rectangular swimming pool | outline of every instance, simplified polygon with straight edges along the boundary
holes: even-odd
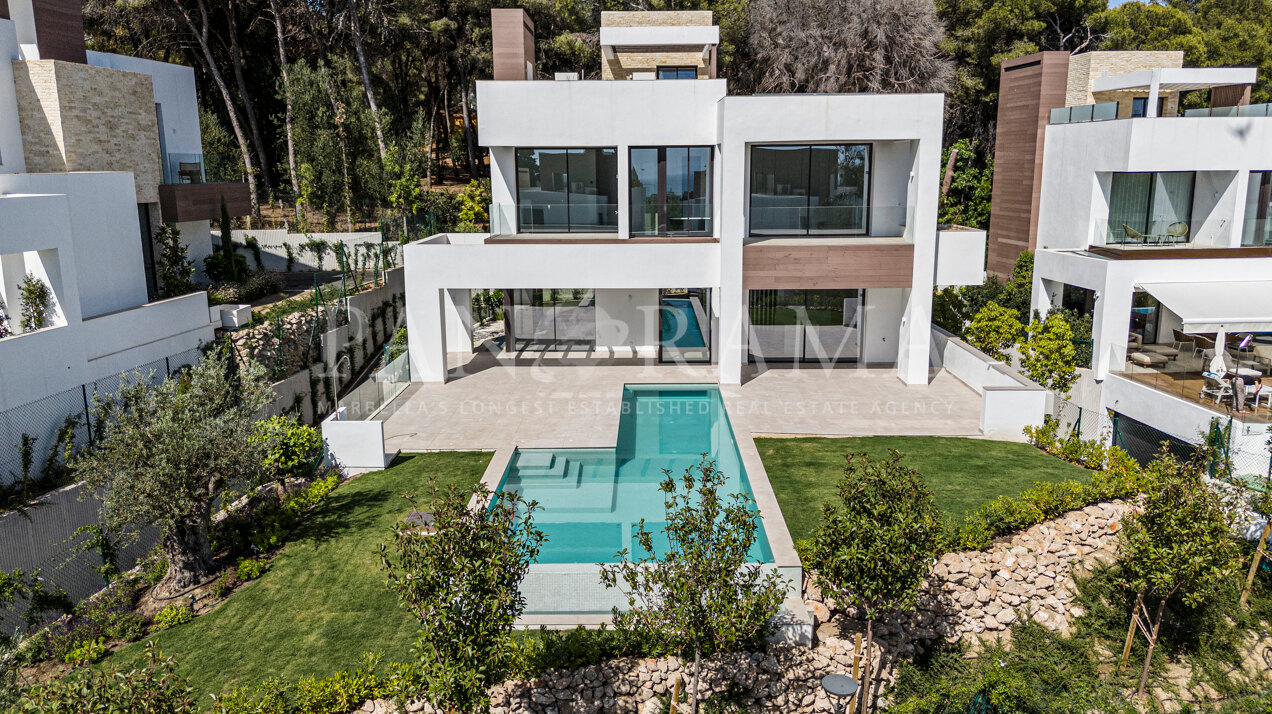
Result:
[[[633,536],[644,518],[647,530],[655,534],[655,549],[665,521],[664,495],[658,487],[668,469],[676,477],[698,464],[705,454],[726,477],[724,493],[752,494],[718,387],[711,385],[628,385],[624,386],[616,449],[517,449],[500,483],[499,491],[514,492],[541,505],[533,521],[548,536],[537,561],[542,564],[608,563],[618,561],[617,553],[625,548],[641,556]],[[756,511],[759,536],[749,555],[754,562],[772,563],[772,552]]]

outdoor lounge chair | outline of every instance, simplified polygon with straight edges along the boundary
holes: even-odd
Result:
[[[1203,383],[1200,393],[1199,398],[1213,397],[1215,404],[1219,404],[1222,400],[1232,398],[1233,394],[1231,386],[1217,375],[1208,372],[1203,374]]]
[[[1260,365],[1264,370],[1272,369],[1272,345],[1255,345],[1253,348],[1254,361]]]
[[[1122,227],[1124,232],[1126,240],[1123,242],[1130,243],[1139,243],[1141,244],[1145,242],[1145,235],[1127,225],[1124,223]]]
[[[1178,329],[1173,329],[1173,346],[1177,349],[1182,351],[1186,349],[1195,355],[1199,350],[1192,335],[1187,334]]]
[[[1190,229],[1188,223],[1180,221],[1170,224],[1165,231],[1165,235],[1171,243],[1178,243],[1187,242]]]

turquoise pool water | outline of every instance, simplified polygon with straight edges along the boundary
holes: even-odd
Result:
[[[718,388],[708,385],[626,385],[624,389],[616,449],[519,449],[513,457],[498,489],[537,501],[542,509],[534,514],[536,526],[547,534],[538,563],[602,563],[618,561],[617,554],[624,547],[639,555],[640,549],[633,537],[643,517],[658,546],[665,512],[660,484],[666,468],[678,476],[697,464],[705,452],[726,476],[725,493],[752,494]],[[772,553],[762,526],[749,557],[756,562],[773,562]]]
[[[664,298],[662,302],[661,319],[661,339],[664,346],[683,348],[701,348],[706,346],[705,337],[693,308],[691,300],[678,298]]]

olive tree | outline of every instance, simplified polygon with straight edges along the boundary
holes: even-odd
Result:
[[[866,621],[866,651],[862,690],[869,693],[872,682],[871,654],[875,621],[886,614],[915,609],[920,584],[929,571],[942,527],[942,519],[931,492],[915,469],[903,465],[901,454],[893,449],[885,460],[871,460],[866,454],[848,455],[845,473],[837,485],[837,496],[823,506],[822,520],[813,536],[804,562],[814,573],[819,589],[833,596],[837,604],[855,606]],[[863,695],[862,707],[865,711],[867,697]]]
[[[1196,607],[1213,597],[1222,582],[1232,574],[1237,566],[1238,548],[1231,534],[1232,513],[1219,495],[1205,483],[1198,468],[1164,453],[1148,465],[1148,470],[1158,487],[1146,491],[1142,512],[1128,516],[1120,535],[1119,559],[1126,582],[1137,594],[1122,660],[1125,666],[1136,627],[1141,627],[1149,642],[1137,695],[1142,697],[1167,604],[1174,598],[1180,598],[1187,607]],[[1155,599],[1158,606],[1150,616],[1149,603]]]
[[[719,652],[731,651],[761,642],[770,632],[784,595],[787,581],[749,558],[759,532],[755,505],[748,494],[721,495],[727,477],[706,458],[677,478],[668,471],[660,486],[664,495],[666,547],[656,548],[655,536],[641,520],[635,538],[643,554],[636,558],[627,548],[619,552],[619,562],[602,566],[602,583],[623,592],[628,602],[628,612],[614,614],[616,627],[641,634],[693,658],[690,692],[692,711],[698,712],[702,657]]]
[[[273,392],[264,379],[264,369],[252,362],[237,370],[227,345],[212,350],[185,374],[168,377],[155,386],[141,373],[134,373],[111,398],[98,399],[97,443],[76,460],[77,473],[94,489],[100,489],[105,528],[112,533],[127,534],[152,524],[160,529],[160,547],[170,566],[158,589],[162,592],[176,592],[200,583],[215,571],[208,535],[212,510],[223,494],[254,482],[262,473],[262,461],[268,444],[252,440],[256,414],[273,399]]]
[[[467,713],[486,711],[489,687],[502,682],[513,661],[512,627],[526,606],[518,587],[535,559],[546,536],[532,525],[535,502],[523,502],[517,494],[504,492],[495,496],[483,485],[478,486],[474,503],[469,506],[471,492],[451,487],[440,493],[435,481],[431,482],[433,517],[432,525],[398,523],[391,546],[379,545],[381,561],[388,572],[388,587],[398,595],[401,606],[418,619],[421,627],[415,649],[432,706],[442,711]]]

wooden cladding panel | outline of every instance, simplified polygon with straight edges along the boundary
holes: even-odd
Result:
[[[235,183],[215,183],[164,185],[159,186],[160,207],[163,221],[179,222],[220,219],[221,214],[221,205],[223,200],[231,217],[245,216],[251,212],[250,195],[247,184],[243,182]]]
[[[1211,107],[1245,106],[1250,104],[1251,94],[1251,85],[1227,85],[1210,88],[1210,103]]]
[[[11,19],[7,0],[0,0],[0,19]]]
[[[910,244],[824,245],[786,244],[776,240],[744,247],[743,260],[743,288],[748,289],[792,289],[907,288],[912,286],[914,246]]]
[[[33,12],[38,50],[42,60],[58,60],[86,64],[86,51],[81,0],[33,0]]]
[[[1051,109],[1065,106],[1069,56],[1067,52],[1042,52],[1004,62],[1000,77],[990,228],[988,232],[988,271],[999,276],[1010,275],[1015,260],[1022,251],[1035,249],[1037,236],[1037,223],[1045,131]]]
[[[534,27],[532,21],[523,9],[491,9],[492,38],[493,80],[526,80],[526,63],[534,64]]]

